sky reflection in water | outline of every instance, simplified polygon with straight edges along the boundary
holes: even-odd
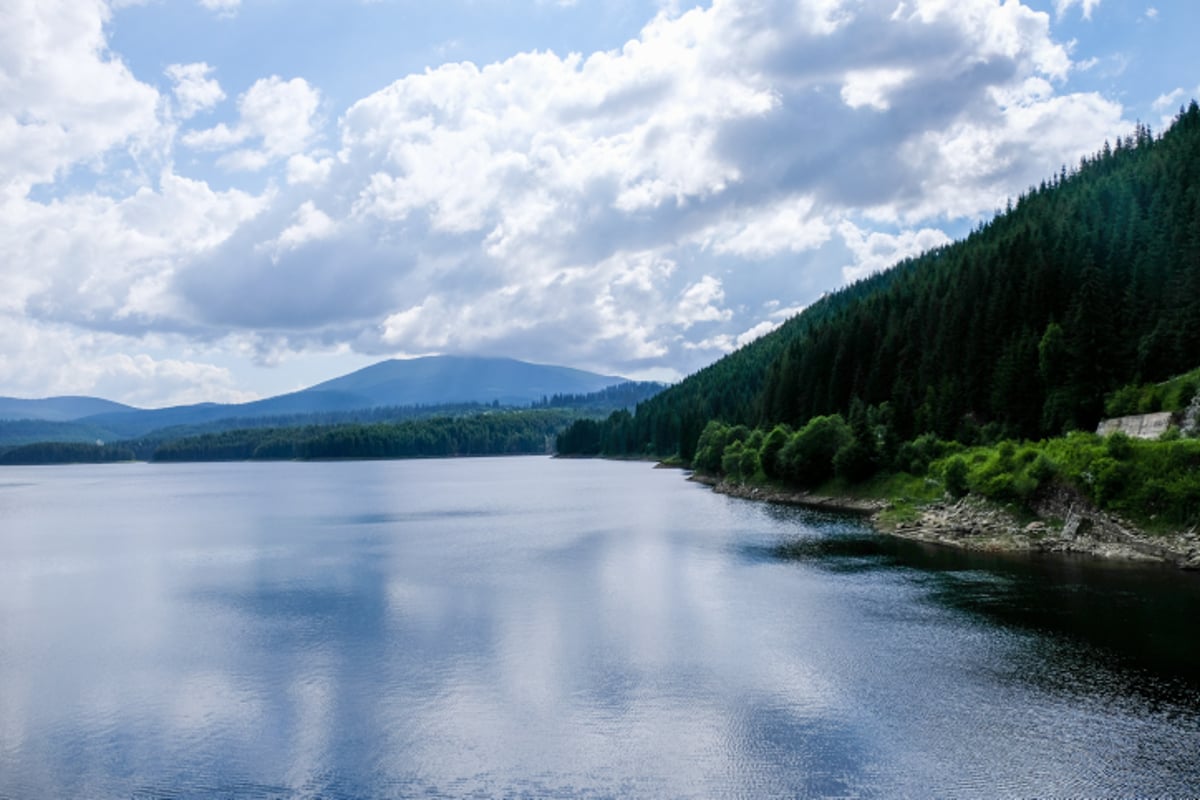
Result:
[[[105,796],[389,797],[415,795],[648,796],[969,796],[1181,792],[1200,781],[1195,644],[1179,645],[1200,607],[1195,576],[1098,566],[1084,562],[968,556],[876,537],[853,520],[730,500],[649,465],[533,459],[447,461],[91,467],[11,470],[0,495],[0,797]]]

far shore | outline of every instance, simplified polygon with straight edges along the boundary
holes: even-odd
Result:
[[[932,503],[919,509],[917,520],[896,522],[886,517],[892,505],[885,500],[821,495],[807,491],[740,484],[693,473],[687,479],[709,486],[718,493],[741,498],[865,516],[877,531],[907,539],[963,549],[998,552],[1076,553],[1117,560],[1168,563],[1189,570],[1200,570],[1200,535],[1195,530],[1153,535],[1114,515],[1101,512],[1078,496],[1064,490],[1042,497],[1036,505],[1037,519],[1022,521],[1003,506],[972,496]]]

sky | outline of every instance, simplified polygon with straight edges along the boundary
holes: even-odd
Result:
[[[1200,89],[1194,46],[1200,3],[1180,0],[444,0],[4,0],[0,5],[0,396],[87,394],[147,407],[204,401],[237,402],[292,391],[387,358],[439,354],[504,356],[642,379],[677,380],[774,328],[827,292],[965,234],[1024,190],[1144,122],[1158,133]]]

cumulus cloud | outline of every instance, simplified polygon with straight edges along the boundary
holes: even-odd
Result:
[[[158,129],[156,90],[136,80],[124,64],[108,52],[104,26],[111,14],[102,0],[12,0],[0,6],[0,188],[8,197],[23,197],[33,185],[52,182],[73,166],[84,164],[99,167],[102,156],[113,148],[153,136]]]
[[[1052,38],[1049,16],[1014,1],[714,0],[709,7],[662,11],[620,49],[584,55],[529,51],[492,64],[451,63],[403,77],[340,112],[335,135],[323,130],[322,93],[303,78],[258,80],[238,98],[236,120],[178,133],[177,147],[214,153],[228,170],[279,168],[282,179],[259,196],[216,190],[169,167],[126,197],[73,194],[49,203],[30,200],[28,186],[162,132],[155,90],[137,82],[105,49],[103,4],[64,3],[59,11],[81,21],[62,57],[101,73],[105,88],[77,106],[78,87],[57,81],[61,65],[28,68],[46,91],[17,91],[20,81],[0,82],[0,155],[45,132],[57,142],[29,160],[3,157],[0,174],[13,189],[0,237],[0,311],[101,333],[134,336],[165,329],[209,346],[232,335],[266,362],[282,351],[348,345],[361,353],[481,352],[636,374],[665,369],[686,372],[778,325],[780,309],[796,309],[818,293],[945,242],[945,223],[979,216],[1128,127],[1119,105],[1098,95],[1061,92],[1072,66],[1068,48]],[[178,119],[213,108],[225,94],[205,63],[170,66]],[[36,27],[18,19],[1,30],[18,49]],[[96,135],[73,140],[75,119],[93,120]],[[41,14],[42,5],[24,0],[19,13]]]
[[[1161,95],[1153,101],[1152,108],[1160,114],[1159,126],[1164,128],[1170,125],[1184,105],[1188,102],[1189,98],[1200,97],[1200,84],[1190,92],[1182,88],[1177,88],[1170,92]]]
[[[275,161],[303,153],[318,135],[316,114],[320,104],[320,93],[300,77],[285,81],[276,75],[256,81],[238,100],[240,120],[232,127],[223,123],[208,129],[188,131],[181,137],[184,145],[201,150],[230,150],[219,161],[229,169],[256,171]],[[234,148],[250,141],[258,146]]]
[[[1100,5],[1101,0],[1055,0],[1055,8],[1057,16],[1061,19],[1071,7],[1080,6],[1083,19],[1091,19],[1093,10]]]
[[[210,110],[226,97],[217,80],[208,77],[213,70],[208,64],[201,62],[188,64],[171,64],[164,72],[174,83],[174,90],[179,116],[185,120],[200,112]]]
[[[845,244],[854,257],[854,263],[843,267],[842,276],[847,283],[862,279],[887,268],[907,258],[913,257],[950,242],[950,238],[941,230],[926,228],[918,230],[907,230],[897,234],[865,231],[847,219],[841,223],[838,230]]]
[[[0,205],[6,223],[0,227],[0,253],[5,261],[0,271],[0,310],[29,314],[36,319],[125,332],[147,332],[162,328],[177,328],[182,324],[179,303],[170,290],[171,273],[179,263],[220,243],[243,222],[258,213],[265,200],[235,190],[215,192],[204,183],[166,172],[160,176],[157,188],[144,187],[120,201],[89,193],[47,204],[21,199]]]
[[[6,377],[4,390],[8,394],[33,397],[86,394],[101,396],[144,407],[213,401],[222,402],[242,402],[257,399],[255,395],[238,386],[231,372],[206,361],[164,355],[165,350],[175,349],[167,337],[152,337],[155,341],[141,340],[133,341],[119,335],[84,331],[69,326],[41,323],[0,312],[0,370]]]

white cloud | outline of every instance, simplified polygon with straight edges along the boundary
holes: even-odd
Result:
[[[210,110],[226,97],[218,82],[208,76],[214,70],[208,64],[202,62],[187,64],[174,64],[167,67],[165,74],[175,82],[174,90],[179,116],[185,120],[200,112]]]
[[[1200,97],[1200,84],[1190,92],[1182,88],[1177,88],[1170,92],[1161,95],[1152,102],[1152,109],[1160,114],[1159,125],[1161,130],[1170,126],[1182,107],[1192,98]]]
[[[217,12],[222,15],[230,15],[236,11],[240,6],[241,0],[199,0],[200,5],[208,10]]]
[[[830,239],[831,229],[825,220],[814,212],[814,200],[810,197],[794,197],[773,206],[765,205],[743,210],[730,209],[725,215],[725,219],[707,228],[695,239],[719,254],[730,254],[750,258],[767,258],[785,252],[796,253],[817,248]]]
[[[292,184],[310,184],[319,185],[329,177],[335,162],[331,157],[318,158],[303,154],[291,155],[287,162],[287,183]]]
[[[310,201],[304,203],[294,216],[294,223],[283,231],[278,238],[277,244],[280,249],[294,249],[308,242],[328,238],[336,232],[337,224]]]
[[[182,140],[187,146],[204,150],[224,150],[249,142],[257,142],[259,146],[237,149],[222,156],[221,163],[230,170],[258,171],[274,161],[303,153],[318,135],[316,116],[320,105],[320,93],[300,77],[285,81],[276,75],[256,82],[237,100],[241,119],[233,128],[223,123],[208,129],[191,131],[184,134]]]
[[[783,323],[767,320],[755,325],[737,336],[735,343],[739,348],[777,329]]]
[[[137,406],[146,407],[204,402],[244,402],[258,398],[254,394],[238,387],[230,370],[201,360],[164,356],[162,351],[173,349],[172,343],[158,336],[152,341],[104,333],[84,332],[69,326],[35,323],[19,317],[0,314],[0,372],[5,375],[4,392],[11,395],[29,397],[86,394],[100,396]]]
[[[103,28],[111,14],[102,0],[9,0],[0,7],[0,191],[11,197],[23,196],[33,185],[51,182],[79,163],[100,167],[102,157],[113,148],[155,136],[159,126],[156,114],[158,95],[153,88],[136,80],[123,63],[109,54]]]
[[[847,219],[839,225],[839,233],[847,247],[855,257],[854,264],[843,267],[842,274],[846,283],[850,283],[885,269],[907,258],[913,257],[950,242],[950,238],[941,230],[925,228],[916,231],[910,230],[894,235],[878,232],[866,232]]]
[[[733,316],[731,310],[719,307],[726,297],[720,280],[709,275],[705,275],[697,282],[689,286],[681,293],[676,310],[676,320],[685,330],[700,322],[727,321]]]
[[[842,100],[851,108],[869,107],[879,111],[886,111],[889,107],[888,94],[901,87],[912,75],[911,70],[888,68],[865,69],[847,72],[841,91]]]
[[[1068,10],[1075,6],[1081,7],[1082,15],[1084,19],[1091,19],[1093,10],[1100,5],[1101,0],[1055,0],[1055,8],[1057,16],[1061,18],[1065,15]]]
[[[729,334],[719,334],[699,341],[683,341],[683,349],[690,351],[714,351],[719,355],[731,352],[736,348],[734,337]]]
[[[214,192],[206,184],[167,172],[160,175],[157,188],[144,187],[120,201],[90,193],[47,204],[21,199],[0,204],[0,212],[6,223],[0,227],[0,311],[26,314],[40,320],[83,325],[118,331],[148,331],[160,326],[174,329],[187,324],[183,307],[169,285],[174,269],[183,261],[220,243],[239,225],[261,211],[268,198],[251,196],[238,191]]]

